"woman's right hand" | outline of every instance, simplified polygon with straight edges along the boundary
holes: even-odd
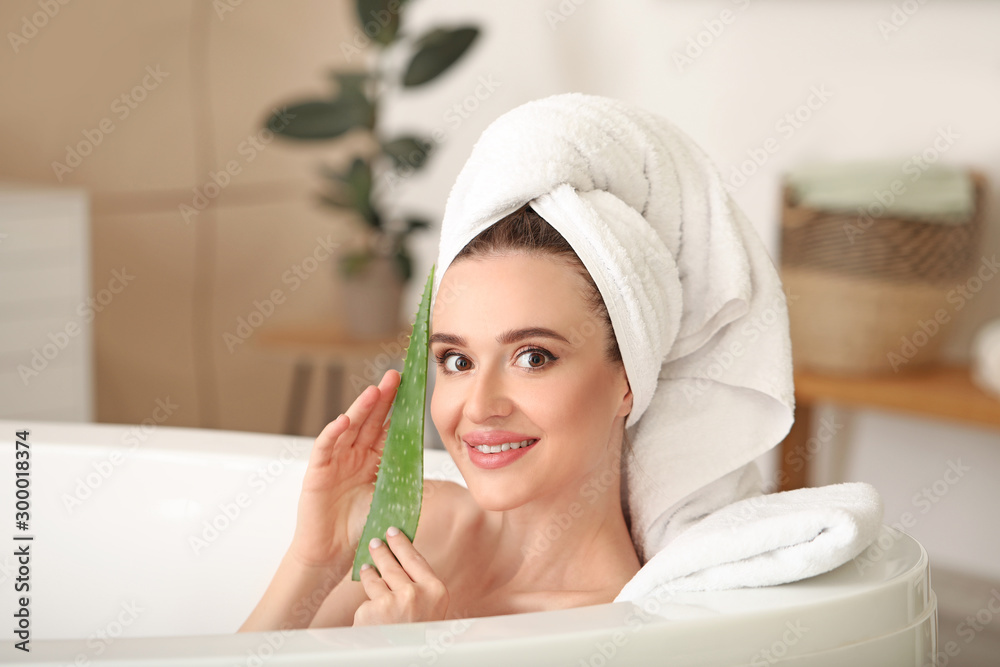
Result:
[[[391,368],[384,375],[379,385],[367,387],[357,398],[346,413],[327,425],[316,439],[310,455],[298,505],[297,522],[289,554],[303,565],[311,567],[330,566],[339,558],[353,557],[366,520],[388,427],[385,422],[400,383],[400,374]]]

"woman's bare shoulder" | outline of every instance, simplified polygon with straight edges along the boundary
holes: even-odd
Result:
[[[475,519],[480,509],[466,488],[454,482],[443,480],[424,479],[423,498],[416,539],[431,545],[438,544],[452,536],[455,530]]]

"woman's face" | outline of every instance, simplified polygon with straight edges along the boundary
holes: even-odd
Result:
[[[563,260],[549,255],[517,253],[500,256],[460,260],[448,267],[438,291],[433,309],[430,354],[437,361],[436,379],[431,404],[432,419],[475,499],[486,510],[504,510],[556,493],[577,493],[593,476],[619,464],[621,430],[633,402],[623,367],[605,360],[607,333],[584,299],[586,281]],[[501,447],[500,453],[483,453],[473,445]],[[527,439],[527,446],[503,447],[500,443],[519,444]]]

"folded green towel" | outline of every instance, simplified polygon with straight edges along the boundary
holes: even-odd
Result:
[[[918,165],[912,161],[901,162],[869,161],[868,162],[814,163],[803,165],[789,171],[785,176],[786,181],[792,188],[794,199],[799,205],[826,211],[857,213],[861,208],[873,217],[909,218],[945,224],[963,224],[969,221],[974,211],[974,186],[968,171],[942,165]]]

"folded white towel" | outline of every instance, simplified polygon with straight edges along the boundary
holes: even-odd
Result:
[[[763,482],[758,466],[754,461],[715,480],[682,499],[669,508],[662,518],[664,529],[661,538],[664,544],[668,544],[679,535],[713,513],[741,500],[762,495]],[[627,499],[623,499],[624,506],[627,507]]]
[[[806,488],[745,499],[726,506],[691,525],[646,563],[621,591],[615,601],[633,600],[679,592],[716,590],[777,585],[815,576],[836,568],[859,554],[877,538],[883,514],[881,499],[873,486],[863,483],[844,483],[816,488]]]

